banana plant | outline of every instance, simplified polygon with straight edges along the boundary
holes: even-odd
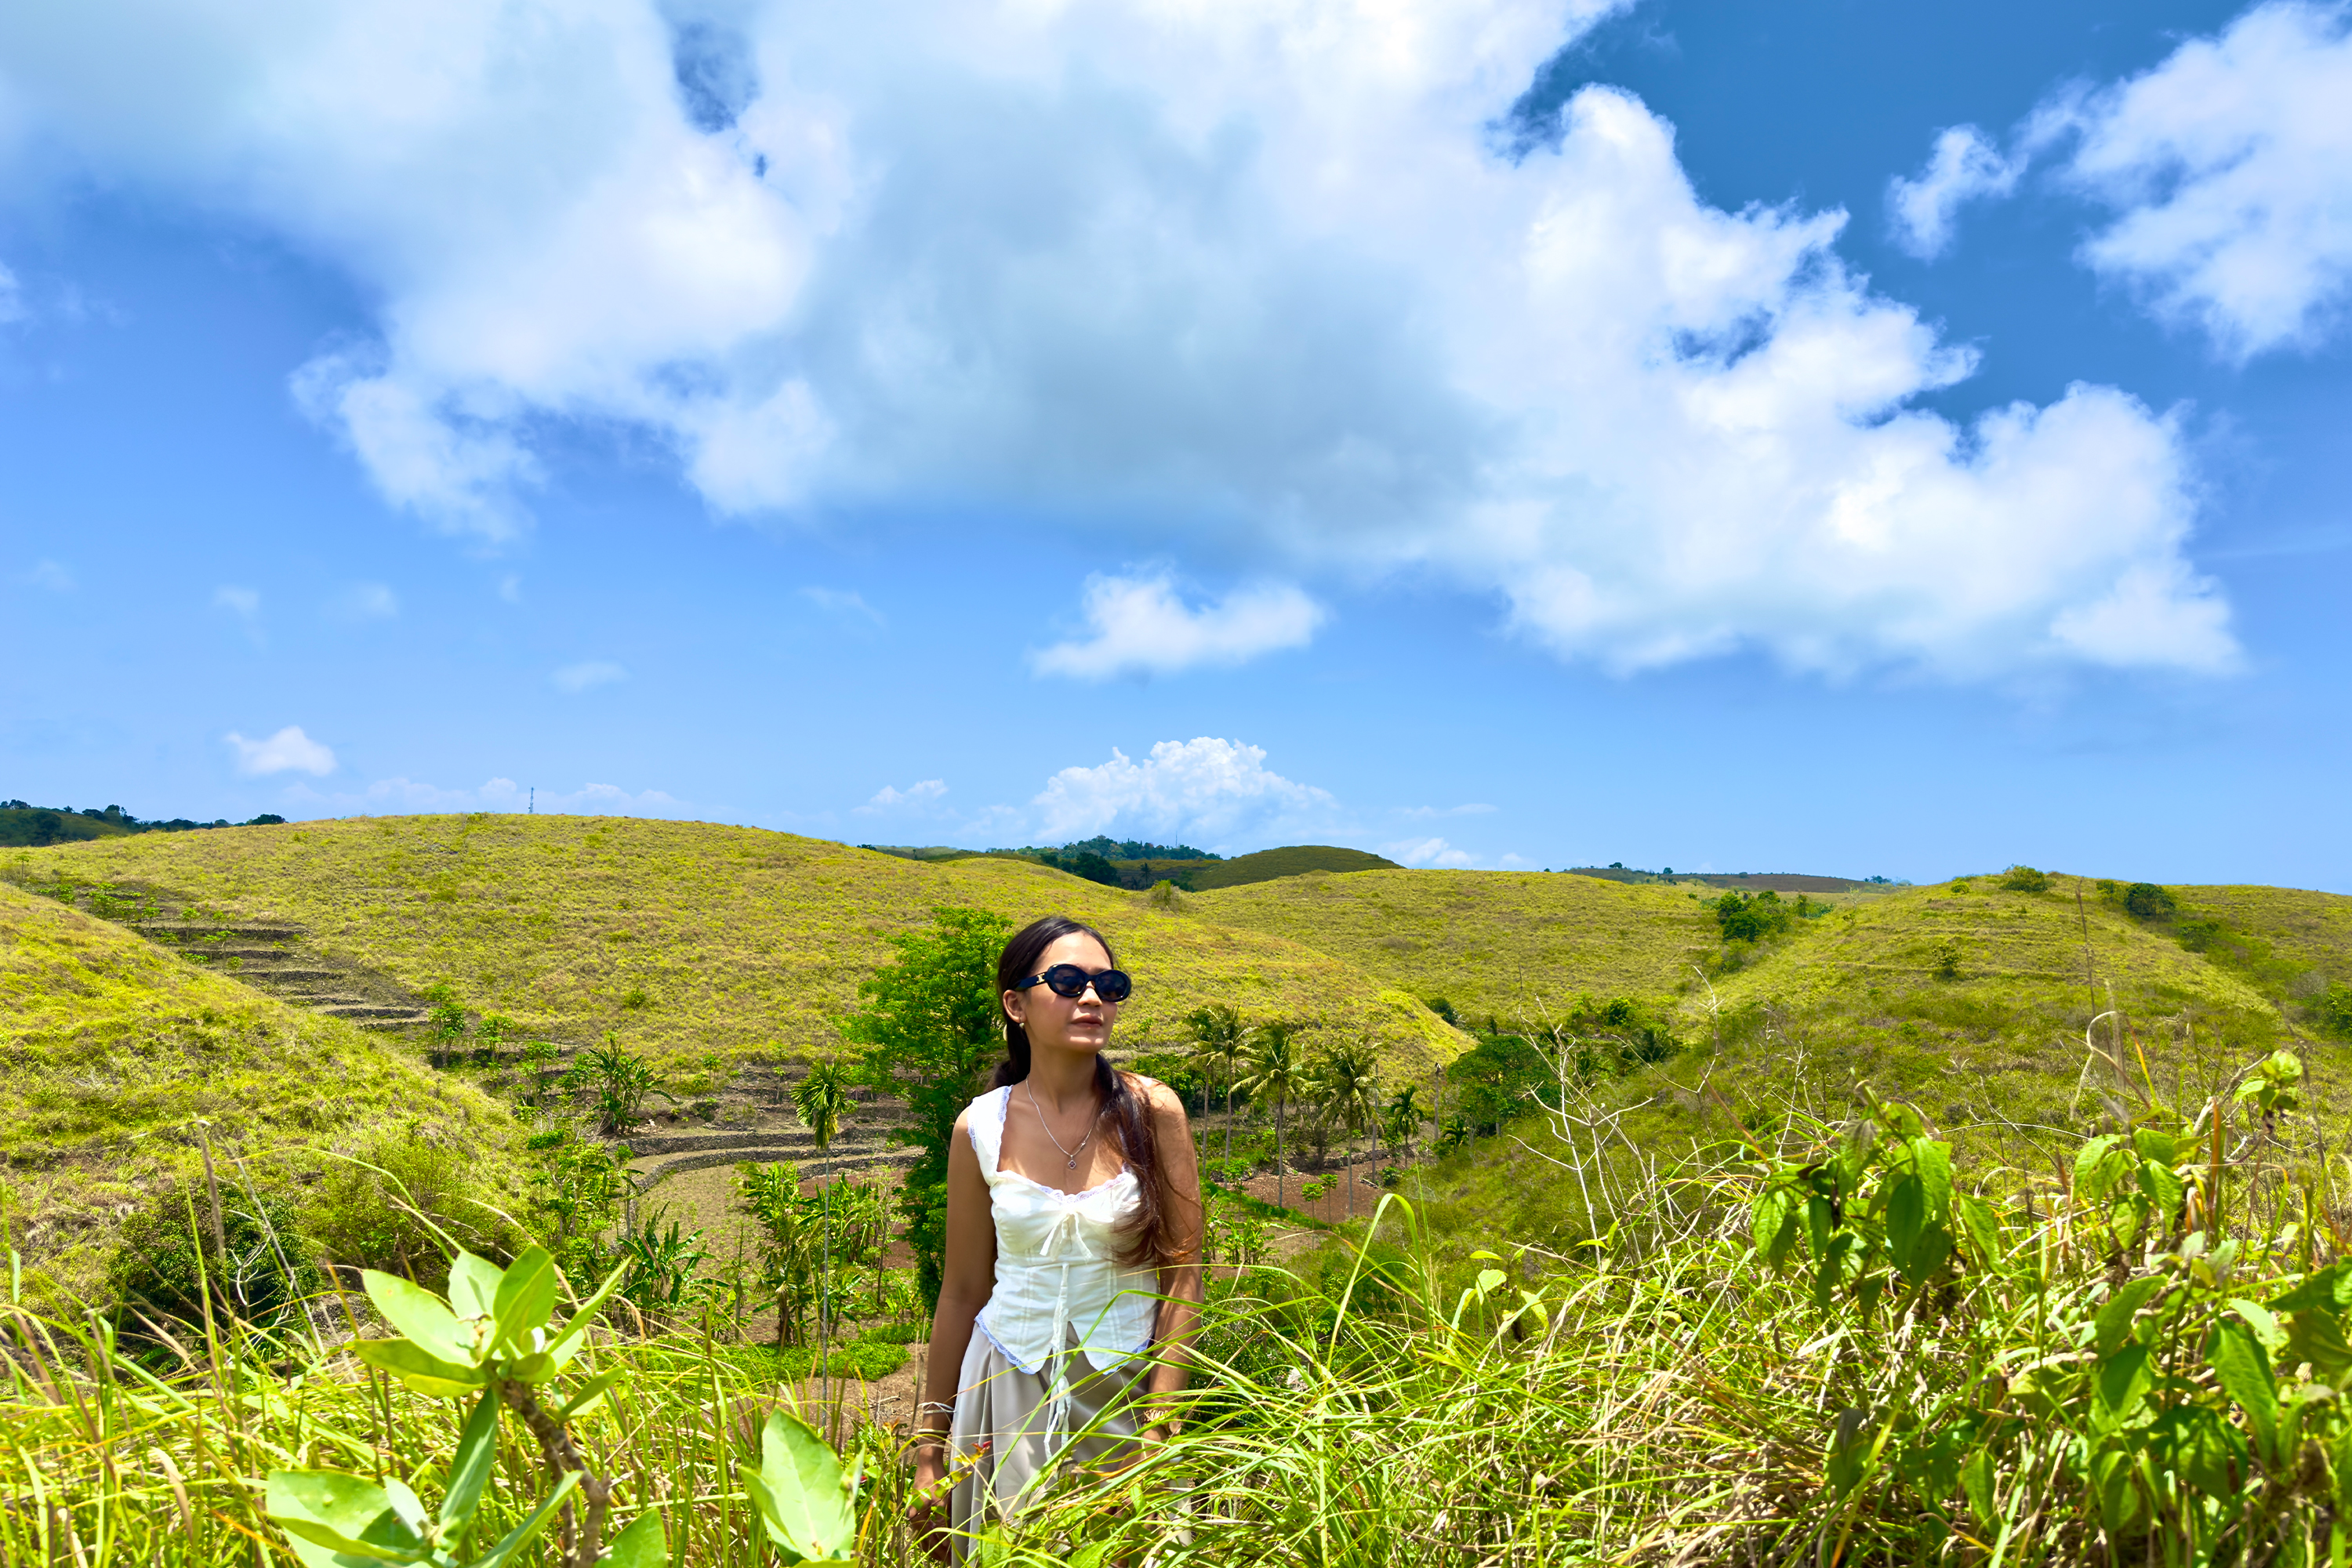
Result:
[[[604,1546],[603,1537],[613,1482],[589,1468],[567,1426],[604,1399],[620,1374],[614,1370],[586,1379],[551,1411],[537,1391],[565,1373],[582,1348],[597,1310],[618,1289],[625,1270],[617,1269],[563,1325],[554,1324],[560,1281],[549,1253],[533,1245],[505,1268],[462,1251],[452,1263],[446,1301],[404,1279],[368,1269],[362,1275],[368,1297],[399,1338],[359,1341],[352,1347],[360,1359],[428,1397],[474,1399],[473,1408],[451,1460],[441,1503],[429,1512],[415,1491],[395,1478],[378,1482],[327,1468],[273,1471],[267,1480],[267,1513],[282,1528],[305,1568],[370,1568],[383,1563],[436,1568],[500,1568],[551,1524],[558,1530],[560,1568],[666,1568],[667,1544],[658,1513],[647,1510]],[[495,1466],[501,1412],[512,1414],[535,1439],[555,1484],[529,1516],[488,1547],[476,1551],[477,1520]]]

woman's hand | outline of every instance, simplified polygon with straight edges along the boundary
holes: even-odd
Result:
[[[949,1540],[947,1527],[950,1487],[944,1445],[936,1443],[919,1447],[915,1454],[914,1495],[908,1510],[908,1523],[915,1532],[918,1548],[941,1562],[947,1561]]]

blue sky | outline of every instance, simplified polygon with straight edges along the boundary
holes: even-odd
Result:
[[[1424,864],[1550,868],[1587,862],[1929,878],[2022,861],[2105,875],[2352,889],[2347,834],[2347,279],[2352,279],[2352,47],[2340,5],[1519,3],[1516,0],[795,8],[731,0],[21,9],[0,19],[0,794],[201,817],[520,807],[689,816],[876,843],[1026,844],[1107,832],[1226,848],[1330,840]]]

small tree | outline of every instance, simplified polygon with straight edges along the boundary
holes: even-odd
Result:
[[[1381,1128],[1382,1141],[1393,1154],[1410,1158],[1412,1142],[1427,1115],[1419,1103],[1417,1086],[1408,1085],[1392,1096],[1383,1109]]]
[[[1381,1111],[1377,1077],[1378,1058],[1369,1040],[1354,1039],[1336,1047],[1325,1057],[1319,1074],[1327,1111],[1348,1136],[1348,1212],[1350,1218],[1355,1216],[1355,1139],[1376,1126]]]
[[[791,1092],[798,1119],[812,1136],[820,1155],[825,1154],[853,1104],[846,1079],[834,1061],[822,1059],[813,1064]],[[819,1308],[821,1397],[825,1385],[823,1358],[829,1353],[831,1317],[830,1312],[831,1220],[830,1190],[821,1173],[819,1179],[823,1211],[822,1232],[824,1239]]]
[[[1243,1092],[1270,1100],[1275,1110],[1277,1206],[1284,1206],[1286,1173],[1284,1163],[1285,1109],[1309,1086],[1310,1075],[1299,1042],[1299,1026],[1277,1019],[1260,1025],[1251,1032],[1244,1059],[1244,1076],[1237,1087]]]
[[[1238,1009],[1227,1003],[1208,1005],[1187,1015],[1184,1021],[1193,1038],[1193,1056],[1215,1082],[1213,1069],[1222,1069],[1227,1116],[1224,1157],[1230,1163],[1235,1110],[1234,1083],[1238,1066],[1246,1047],[1247,1031]]]
[[[955,1121],[978,1090],[983,1072],[1003,1049],[1002,1011],[995,983],[995,961],[1013,928],[1007,921],[985,910],[944,907],[934,910],[931,927],[890,939],[899,956],[860,984],[861,1008],[838,1023],[843,1038],[863,1048],[849,1066],[852,1079],[882,1093],[904,1098],[909,1120],[895,1135],[921,1152],[904,1179],[900,1201],[926,1305],[936,1305],[944,1247],[946,1171]]]

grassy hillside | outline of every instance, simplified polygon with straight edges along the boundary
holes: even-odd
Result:
[[[749,1057],[829,1050],[836,1042],[827,1020],[855,1003],[858,982],[891,955],[885,938],[922,924],[936,905],[975,905],[1020,921],[1061,910],[1106,930],[1139,984],[1121,1020],[1121,1043],[1137,1049],[1176,1041],[1184,1012],[1213,1000],[1233,1000],[1252,1016],[1280,1016],[1366,1034],[1415,1077],[1434,1055],[1451,1056],[1462,1040],[1412,997],[1344,962],[1287,939],[1213,924],[1190,898],[1170,906],[1013,858],[977,858],[936,864],[756,829],[634,819],[483,815],[370,819],[120,840],[18,852],[0,861],[0,873],[146,885],[236,914],[299,921],[321,952],[376,968],[415,989],[446,982],[471,1007],[506,1012],[530,1032],[584,1042],[610,1029],[667,1067],[691,1091]]]
[[[1313,872],[1340,873],[1383,869],[1402,869],[1395,862],[1368,852],[1333,846],[1292,846],[1262,851],[1225,860],[1179,863],[1195,890],[1207,890],[1256,883]]]
[[[1990,881],[1903,889],[1845,904],[1758,951],[1717,949],[1706,963],[1713,977],[1680,998],[1677,1025],[1685,1047],[1669,1062],[1589,1088],[1585,1113],[1613,1131],[1599,1163],[1617,1186],[1644,1178],[1635,1158],[1666,1168],[1701,1144],[1748,1133],[1770,1142],[1798,1110],[1834,1123],[1853,1113],[1859,1086],[1915,1105],[1979,1167],[2005,1163],[2048,1176],[2056,1152],[2108,1125],[2107,1099],[2136,1105],[2148,1089],[2168,1104],[2200,1104],[2235,1072],[2279,1044],[2292,1043],[2306,1062],[2311,1105],[2329,1116],[2352,1111],[2352,1044],[2308,1037],[2244,974],[2182,946],[2172,923],[2139,921],[2099,899],[2095,884],[2058,877],[2045,893],[2000,891]],[[1507,1140],[1482,1141],[1437,1180],[1465,1214],[1526,1236],[1578,1234],[1590,1220],[1570,1172]],[[2346,952],[2331,911],[2352,901],[2248,889],[2238,908],[2304,912],[2304,957],[2343,970]],[[2111,1009],[2120,1016],[2097,1025],[2099,1045],[2120,1056],[2120,1070],[2085,1049],[2084,1028]]]
[[[120,928],[0,882],[0,1124],[7,1128],[4,1188],[7,1229],[34,1281],[84,1298],[102,1277],[119,1219],[145,1198],[198,1176],[195,1123],[205,1121],[227,1183],[242,1181],[234,1154],[259,1183],[282,1188],[320,1169],[319,1148],[352,1151],[393,1137],[466,1149],[492,1186],[519,1191],[511,1116],[477,1090],[440,1077],[391,1044],[346,1024],[296,1009],[196,968]]]
[[[1690,978],[1690,964],[1715,948],[1715,922],[1687,889],[1628,885],[1572,875],[1444,870],[1389,870],[1295,878],[1205,893],[1192,901],[1207,920],[1287,939],[1339,956],[1423,998],[1444,997],[1466,1019],[1512,1019],[1578,995],[1664,997]]]

